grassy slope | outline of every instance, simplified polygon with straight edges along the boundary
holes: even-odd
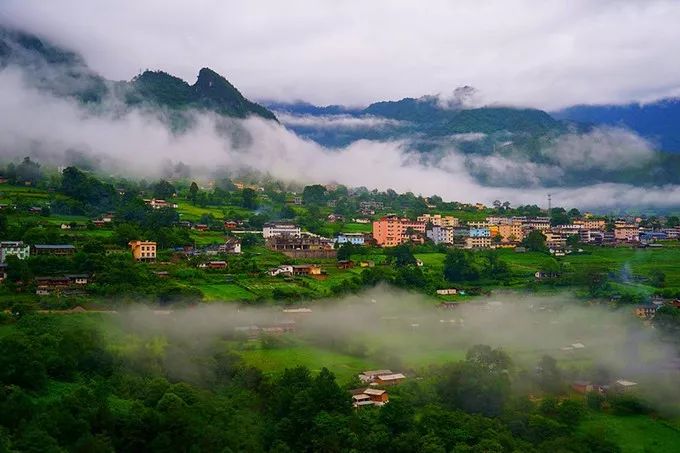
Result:
[[[618,416],[600,413],[590,413],[580,429],[593,432],[600,436],[604,436],[620,445],[624,453],[645,453],[649,452],[662,453],[674,453],[679,451],[680,445],[680,430],[665,422],[656,420],[644,415],[630,416]]]

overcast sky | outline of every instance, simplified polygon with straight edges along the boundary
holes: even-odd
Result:
[[[175,1],[169,0],[1,0],[0,21],[37,33],[82,53],[92,67],[111,79],[129,79],[144,69],[163,69],[193,83],[200,68],[206,66],[223,74],[247,96],[254,99],[305,100],[319,104],[335,103],[360,105],[379,100],[439,93],[445,94],[462,85],[476,86],[486,102],[528,105],[551,109],[575,103],[645,101],[680,93],[680,1],[578,1],[483,1],[406,1],[384,0],[360,1],[256,1],[239,2],[210,0]]]

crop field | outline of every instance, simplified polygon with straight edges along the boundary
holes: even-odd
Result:
[[[645,453],[649,452],[660,453],[674,453],[678,451],[680,439],[680,429],[668,423],[655,420],[647,416],[641,415],[618,416],[599,413],[590,413],[581,427],[582,431],[593,432],[617,443],[621,448],[623,453]]]

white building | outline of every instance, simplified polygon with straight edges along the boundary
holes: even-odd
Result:
[[[272,222],[264,225],[262,232],[264,239],[268,239],[277,236],[284,236],[301,237],[301,231],[300,227],[291,222]]]
[[[433,226],[432,229],[426,231],[426,236],[430,239],[436,244],[454,244],[454,229],[449,227]]]
[[[0,263],[5,263],[8,256],[17,256],[18,259],[27,259],[30,255],[30,245],[25,244],[21,241],[2,241],[0,244]]]

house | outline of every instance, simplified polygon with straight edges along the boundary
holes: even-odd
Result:
[[[210,261],[206,263],[202,263],[199,267],[214,270],[222,270],[227,268],[227,262],[225,261],[221,261],[217,260],[219,261]]]
[[[611,388],[617,392],[626,393],[633,391],[637,388],[638,384],[635,382],[622,379],[615,381]]]
[[[360,261],[360,267],[363,268],[371,268],[375,267],[375,262],[371,260],[364,260]]]
[[[394,385],[398,384],[406,378],[404,374],[398,373],[390,374],[378,375],[375,380],[374,384],[383,386]]]
[[[578,393],[583,394],[589,393],[589,392],[593,391],[594,387],[593,386],[590,382],[586,381],[576,381],[571,384],[572,391],[573,390]]]
[[[225,242],[218,247],[218,253],[238,254],[242,254],[241,245],[241,241],[236,238],[228,238]]]
[[[227,220],[225,221],[224,222],[224,229],[231,230],[236,229],[238,226],[238,222],[237,222],[233,220]]]
[[[293,276],[293,267],[290,265],[282,265],[275,268],[269,270],[268,272],[270,276],[277,276],[281,275],[286,276]]]
[[[389,402],[389,397],[387,391],[382,389],[368,388],[351,390],[353,407],[356,408],[367,406],[383,406]]]
[[[151,198],[153,199],[145,199],[144,201],[146,205],[151,207],[153,209],[170,208],[174,208],[174,209],[178,208],[178,204],[167,202],[166,200]]]
[[[31,254],[36,255],[66,256],[74,255],[76,250],[74,246],[69,244],[58,244],[54,245],[50,244],[37,244],[32,247]]]
[[[87,274],[70,274],[65,276],[68,280],[69,280],[70,284],[81,285],[87,285],[89,281],[90,276]]]
[[[270,238],[282,236],[293,237],[301,237],[301,231],[300,227],[291,222],[281,222],[272,222],[264,224],[262,232],[263,236],[265,240]]]
[[[383,375],[391,375],[394,373],[388,369],[383,369],[381,370],[370,370],[362,372],[358,376],[360,381],[364,383],[371,383],[376,380],[378,376]]]
[[[302,276],[308,275],[309,276],[316,276],[322,274],[322,270],[320,266],[312,264],[303,264],[301,265],[292,265],[293,275]]]
[[[156,242],[150,241],[145,241],[137,240],[135,241],[131,241],[128,245],[130,246],[133,257],[136,261],[152,261],[156,259],[156,255],[157,247]]]
[[[297,236],[273,236],[266,240],[266,246],[271,250],[278,251],[292,258],[333,258],[337,255],[337,251],[333,247],[333,242],[329,239],[309,234]]]
[[[203,232],[209,230],[209,226],[205,224],[197,224],[193,226],[193,228],[194,230]]]
[[[448,288],[450,289],[442,289],[436,290],[436,294],[441,295],[456,295],[457,293],[457,289],[453,288]]]
[[[559,278],[561,274],[559,272],[543,271],[536,271],[534,275],[535,279],[538,280],[548,279],[555,278]]]
[[[354,245],[362,246],[365,245],[365,235],[362,233],[340,233],[336,236],[335,241],[337,244],[341,244],[350,243]]]
[[[327,220],[330,222],[344,222],[344,216],[338,214],[334,214],[332,213],[327,216]]]
[[[28,258],[30,255],[30,245],[25,244],[21,241],[2,241],[0,244],[0,263],[5,263],[8,256],[16,256],[17,258],[22,260]]]
[[[339,260],[337,263],[337,268],[340,269],[350,269],[354,267],[354,262],[351,260]]]
[[[656,312],[659,307],[655,304],[650,303],[646,304],[642,304],[636,305],[634,309],[634,313],[638,318],[643,319],[649,319],[653,318]]]

